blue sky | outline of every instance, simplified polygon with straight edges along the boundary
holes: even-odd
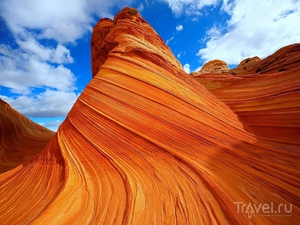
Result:
[[[220,59],[226,61],[231,67],[235,67],[242,59],[255,56],[263,58],[271,54],[281,47],[300,41],[300,0],[198,0],[155,0],[151,1],[123,0],[7,0],[0,0],[0,97],[14,108],[34,121],[55,131],[63,120],[84,88],[91,79],[90,56],[90,39],[92,28],[100,18],[107,17],[111,18],[125,6],[135,7],[157,32],[169,46],[187,72],[198,71],[205,62],[214,59]]]

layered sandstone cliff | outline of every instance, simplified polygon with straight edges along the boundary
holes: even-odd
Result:
[[[40,154],[20,166],[0,175],[0,224],[250,224],[296,224],[300,218],[300,206],[299,145],[295,144],[293,150],[289,151],[279,148],[277,143],[260,140],[252,133],[246,131],[238,116],[225,104],[192,77],[185,73],[169,49],[150,26],[135,9],[125,8],[112,20],[103,19],[95,26],[92,38],[92,62],[93,78],[78,99],[55,135]],[[272,203],[275,208],[281,204],[292,205],[292,209],[284,216],[261,216],[264,212],[242,211],[237,209],[238,204],[255,203]]]

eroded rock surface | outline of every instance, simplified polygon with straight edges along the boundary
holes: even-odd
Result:
[[[0,174],[12,169],[27,161],[32,158],[36,155],[41,152],[54,135],[55,133],[35,123],[16,111],[7,103],[0,99],[0,166]]]
[[[226,104],[238,115],[239,119],[243,123],[246,130],[263,139],[280,143],[284,145],[300,145],[300,122],[299,118],[300,102],[300,44],[294,44],[282,48],[266,58],[262,60],[255,58],[243,60],[237,68],[232,70],[230,74],[195,74],[194,78],[202,84],[209,90],[219,99]],[[252,73],[258,68],[264,68],[258,73]],[[246,64],[248,69],[242,69]],[[233,74],[232,71],[238,72]]]
[[[125,8],[112,20],[102,20],[95,26],[92,41],[92,54],[93,78],[78,99],[53,138],[44,150],[40,154],[21,166],[0,175],[0,223],[6,224],[178,224],[296,224],[300,217],[299,205],[300,201],[299,150],[297,145],[290,151],[278,148],[273,143],[258,140],[256,136],[246,131],[243,124],[232,110],[184,71],[171,52],[147,22],[143,20],[137,12],[130,8]],[[292,205],[292,209],[287,216],[258,216],[267,214],[260,210],[257,217],[252,211],[247,213],[236,207],[238,202],[245,204],[250,203],[272,203],[275,208],[282,204]]]
[[[296,44],[289,45],[281,48],[271,55],[262,60],[258,57],[248,58],[241,61],[237,68],[230,70],[230,72],[238,75],[247,74],[271,74],[288,70],[298,68],[300,67],[300,43],[294,43]]]
[[[220,60],[214,59],[216,60],[212,60],[204,64],[202,68],[200,69],[199,73],[222,73],[229,72],[230,69],[225,61],[221,60]]]

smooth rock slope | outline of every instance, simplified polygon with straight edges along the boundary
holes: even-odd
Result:
[[[286,151],[277,148],[272,144],[258,140],[254,135],[246,131],[235,113],[184,71],[169,49],[157,34],[136,10],[126,7],[115,16],[114,20],[103,19],[95,26],[92,38],[92,62],[93,78],[76,102],[67,117],[45,149],[37,156],[18,167],[0,175],[0,224],[7,224],[255,224],[296,224],[300,218],[300,200],[299,147],[293,151]],[[282,216],[270,216],[260,208],[257,213],[237,207],[240,203],[271,203],[277,208],[281,203],[293,209],[282,214]]]

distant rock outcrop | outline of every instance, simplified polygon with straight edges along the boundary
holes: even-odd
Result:
[[[259,57],[255,56],[256,57],[247,58],[241,61],[237,67],[229,71],[231,72],[231,73],[236,75],[237,74],[249,74],[252,69],[253,72],[253,69],[257,63],[261,61],[261,59]]]
[[[230,69],[225,61],[214,59],[216,60],[212,60],[204,64],[202,68],[200,69],[199,73],[222,73],[229,72]]]
[[[300,43],[296,43],[294,44],[283,47],[271,55],[262,60],[257,57],[249,58],[245,59],[235,68],[229,71],[237,75],[248,74],[271,74],[279,72],[300,67]]]
[[[260,95],[258,86],[260,82],[244,89],[234,89],[233,94],[238,95],[233,99],[225,99],[208,91],[190,75],[186,74],[172,53],[159,36],[135,9],[126,7],[115,16],[114,20],[103,19],[95,26],[92,38],[92,58],[93,78],[79,97],[57,132],[42,152],[30,160],[0,176],[0,224],[214,224],[297,224],[300,218],[299,143],[294,141],[291,145],[261,139],[245,130],[245,126],[237,115],[225,104],[232,103],[231,108],[237,106],[234,112],[244,111],[244,115],[252,115],[251,110],[259,104],[261,110],[278,109],[271,101],[266,104],[260,102],[259,97],[281,92],[280,80],[274,78],[271,83],[264,81],[263,91]],[[293,75],[285,74],[291,79],[287,90],[291,91],[299,85]],[[281,213],[270,211],[285,205],[287,210]],[[288,110],[295,114],[299,111],[297,107],[293,108],[286,102]],[[299,130],[296,126],[290,133],[294,138]],[[256,98],[257,102],[247,102],[247,97],[250,101]],[[268,118],[257,117],[268,122]],[[295,100],[291,94],[290,101]],[[250,91],[258,93],[250,95]]]

